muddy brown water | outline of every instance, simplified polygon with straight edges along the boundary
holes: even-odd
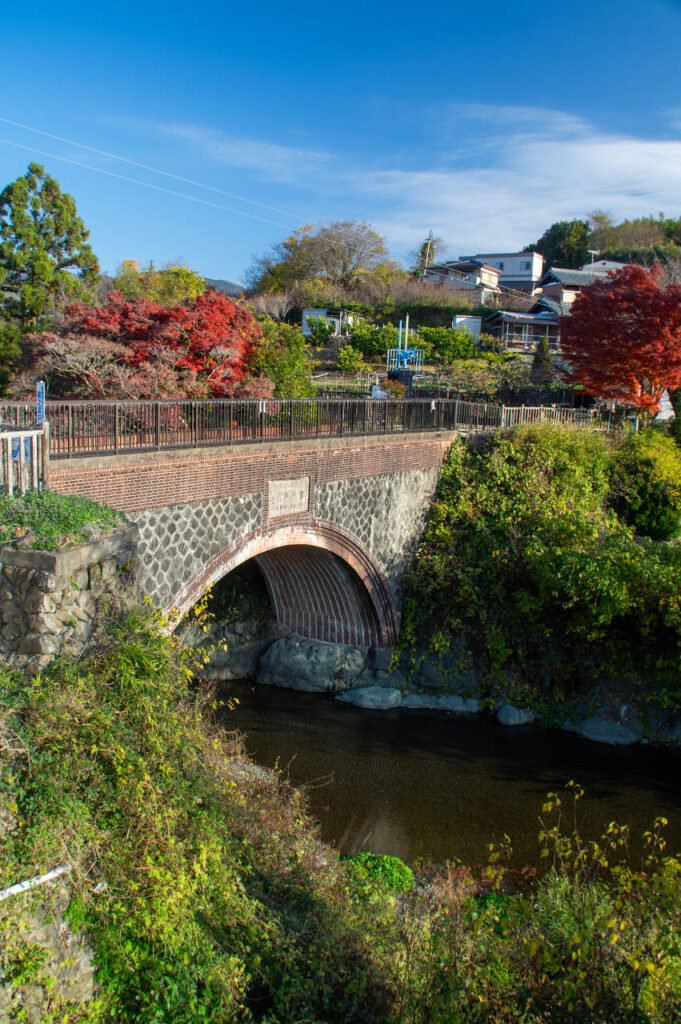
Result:
[[[505,728],[488,716],[461,717],[402,711],[376,712],[359,709],[324,696],[238,682],[221,684],[220,695],[239,698],[234,711],[223,710],[225,726],[245,733],[247,751],[261,766],[282,768],[293,785],[305,787],[311,812],[320,824],[322,837],[346,853],[364,850],[397,855],[409,863],[417,859],[439,862],[456,858],[469,866],[487,862],[488,844],[509,834],[513,847],[512,866],[538,864],[541,805],[547,792],[560,789],[570,780],[578,781],[587,793],[578,805],[578,828],[586,838],[596,838],[610,821],[631,825],[633,857],[639,857],[639,838],[659,814],[668,818],[668,852],[681,851],[681,756],[650,746],[622,748],[593,743],[567,733],[533,727]]]

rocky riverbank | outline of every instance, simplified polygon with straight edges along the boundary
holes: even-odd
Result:
[[[224,638],[228,651],[218,645],[203,673],[210,680],[252,678],[259,684],[333,695],[340,701],[373,711],[423,711],[462,715],[493,714],[503,726],[516,727],[542,724],[572,732],[595,742],[624,745],[646,742],[681,748],[681,721],[654,708],[643,715],[624,688],[604,687],[574,702],[573,706],[559,713],[551,713],[549,699],[541,710],[510,701],[501,688],[497,693],[479,684],[479,667],[472,663],[461,669],[461,660],[450,654],[440,661],[423,653],[411,660],[404,655],[392,672],[373,667],[369,656],[361,648],[315,642],[291,633],[273,620],[251,620],[224,625],[213,624],[206,635],[198,626],[188,627],[185,637],[188,643],[217,644]]]

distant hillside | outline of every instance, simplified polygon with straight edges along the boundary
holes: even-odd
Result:
[[[230,297],[239,297],[243,292],[245,288],[241,285],[231,281],[219,279],[213,279],[205,278],[206,288],[213,289],[224,293]]]

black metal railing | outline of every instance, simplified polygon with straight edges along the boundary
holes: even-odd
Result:
[[[527,422],[551,421],[607,429],[610,425],[595,411],[530,407],[512,408],[493,403],[446,399],[315,399],[116,401],[47,401],[46,416],[50,425],[50,458],[65,458],[139,451],[335,437],[409,433],[444,430],[483,432]],[[0,403],[0,424],[6,427],[33,428],[37,424],[35,403]]]

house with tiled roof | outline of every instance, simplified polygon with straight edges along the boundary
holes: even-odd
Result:
[[[476,259],[460,259],[453,261],[447,261],[430,264],[424,272],[424,281],[464,293],[466,298],[477,304],[483,304],[494,301],[500,295],[499,282],[499,270]]]
[[[610,270],[591,267],[578,270],[567,268],[552,267],[542,277],[539,283],[542,298],[552,299],[564,306],[569,306],[577,298],[583,287],[608,277]]]

